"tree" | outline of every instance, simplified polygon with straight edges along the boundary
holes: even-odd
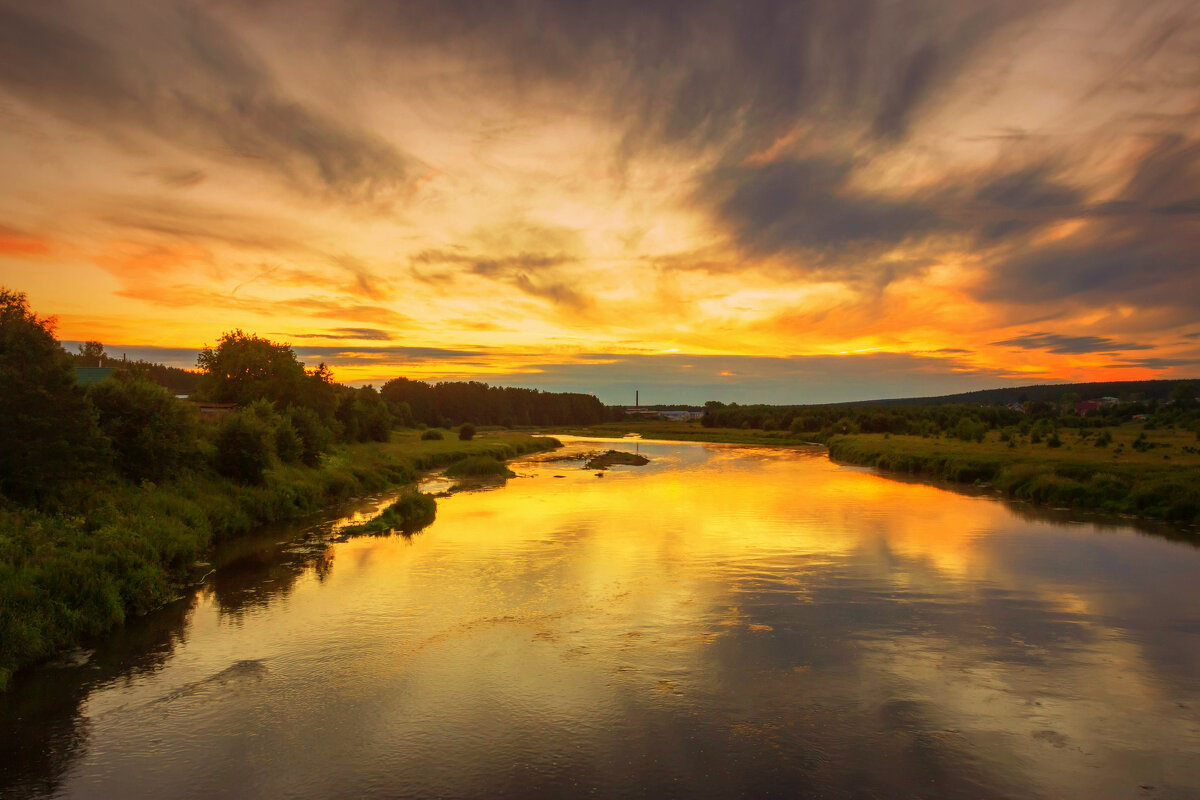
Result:
[[[115,465],[122,474],[135,481],[148,480],[158,481],[171,476],[196,453],[198,436],[194,411],[144,374],[136,371],[119,371],[109,378],[90,387],[87,393],[98,414],[100,428],[111,441]]]
[[[1189,383],[1182,383],[1175,386],[1171,393],[1170,397],[1176,407],[1182,409],[1189,409],[1196,406],[1196,390],[1193,384]]]
[[[308,376],[289,345],[275,343],[260,337],[246,334],[239,329],[223,335],[216,349],[205,347],[198,356],[197,365],[203,372],[199,393],[211,401],[245,404],[261,399],[268,399],[280,409],[304,396]]]
[[[30,310],[26,295],[0,287],[0,493],[20,502],[39,502],[63,481],[94,472],[96,467],[107,462],[107,443],[97,425],[95,414],[81,387],[77,385],[72,360],[53,337],[53,319],[39,318]]]
[[[476,433],[476,427],[470,423],[465,423],[459,428],[458,439],[465,441],[469,441],[473,439]]]
[[[107,357],[103,344],[98,341],[90,340],[78,346],[78,353],[88,362],[96,362],[95,366],[100,366],[103,359]]]
[[[219,473],[240,482],[251,484],[263,483],[265,470],[270,467],[274,453],[274,427],[257,414],[252,407],[230,415],[222,424],[216,439],[216,451],[214,465]]]

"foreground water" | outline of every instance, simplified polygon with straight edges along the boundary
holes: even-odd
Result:
[[[237,543],[194,594],[104,640],[89,660],[24,674],[0,701],[0,795],[19,797],[425,797],[662,796],[1195,798],[1200,790],[1200,549],[1126,528],[1039,520],[996,501],[888,479],[828,462],[823,453],[715,445],[625,442],[653,460],[647,467],[615,468],[601,478],[572,461],[521,461],[507,487],[440,499],[436,523],[413,537],[338,539],[332,520]],[[572,441],[571,452],[614,446]]]

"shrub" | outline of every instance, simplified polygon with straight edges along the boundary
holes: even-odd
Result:
[[[347,529],[347,533],[388,533],[398,530],[405,534],[411,534],[432,523],[436,515],[436,501],[431,495],[419,492],[406,492],[377,517],[365,523]]]
[[[274,451],[273,447],[274,431],[271,425],[254,413],[252,409],[246,409],[230,416],[217,433],[215,467],[220,474],[243,483],[262,483],[265,471],[270,465]]]
[[[321,454],[328,451],[333,441],[333,434],[313,409],[305,407],[292,406],[287,409],[286,419],[298,436],[301,444],[300,460],[307,466],[318,466]]]
[[[160,481],[174,475],[182,464],[190,461],[197,451],[198,433],[193,410],[143,374],[120,370],[111,377],[90,387],[87,393],[98,414],[100,428],[110,440],[116,468],[125,476],[135,481],[149,480]]]
[[[954,435],[959,439],[963,441],[969,441],[982,442],[986,432],[986,426],[981,422],[966,417],[960,418],[954,430]]]
[[[469,441],[473,439],[476,433],[475,426],[470,423],[465,423],[460,428],[458,434],[458,438],[463,441]]]
[[[37,317],[29,308],[25,295],[0,288],[0,492],[19,502],[38,502],[68,479],[94,472],[97,465],[107,463],[107,445],[83,390],[76,383],[73,363],[54,338],[52,320]]]
[[[300,436],[287,417],[279,419],[274,428],[274,450],[281,462],[288,463],[295,463],[301,461],[304,451],[304,445]]]
[[[440,430],[430,428],[424,431],[421,436],[421,440],[429,441],[438,440],[443,440],[444,437]]]

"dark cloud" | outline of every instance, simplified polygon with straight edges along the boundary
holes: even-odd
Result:
[[[993,342],[992,346],[1005,346],[1026,349],[1044,350],[1058,354],[1079,354],[1117,352],[1122,351],[1155,349],[1152,345],[1116,341],[1105,337],[1087,336],[1067,336],[1048,333],[1031,333],[1005,340]]]
[[[1008,209],[1020,211],[1067,207],[1077,207],[1085,198],[1079,189],[1056,181],[1047,166],[1041,165],[1021,169],[987,179],[975,193],[975,201]]]
[[[856,250],[885,248],[937,229],[944,223],[936,213],[916,202],[895,201],[849,189],[850,165],[815,159],[798,161],[781,161],[758,167],[737,167],[714,175],[714,184],[703,189],[707,193],[720,193],[716,186],[728,185],[728,197],[719,205],[719,215],[731,225],[736,239],[744,248],[761,253],[795,250],[844,254]]]
[[[508,256],[490,256],[482,254],[471,254],[464,251],[440,249],[430,249],[418,253],[409,258],[411,265],[446,265],[465,268],[475,274],[487,277],[509,277],[513,275],[540,271],[577,261],[574,256],[561,253],[553,254],[524,253]]]
[[[186,188],[197,185],[205,180],[207,176],[205,172],[195,169],[165,170],[160,176],[163,183],[169,186],[180,188]]]
[[[382,341],[389,341],[393,338],[391,333],[385,330],[373,328],[363,328],[342,327],[320,332],[298,333],[278,333],[269,335],[282,336],[293,339],[367,340]]]
[[[439,362],[456,362],[468,361],[483,366],[490,354],[486,349],[461,350],[425,347],[385,346],[342,347],[301,345],[294,348],[299,357],[314,360],[320,360],[330,365],[373,363],[396,365],[397,375],[402,374],[404,364]]]
[[[998,255],[992,271],[976,290],[980,299],[1040,303],[1076,298],[1084,301],[1200,309],[1200,205],[1196,198],[1196,187],[1200,185],[1200,141],[1171,134],[1160,136],[1135,164],[1128,179],[1113,199],[1094,205],[1087,205],[1068,187],[1046,181],[1045,174],[1030,173],[1031,186],[1000,192],[1000,196],[1043,213],[1034,219],[1043,224],[1070,217],[1084,220],[1088,223],[1068,236],[1045,243],[1036,240],[1021,242]]]
[[[627,128],[625,149],[729,144],[746,155],[760,149],[800,120],[837,120],[836,125],[872,139],[894,140],[902,137],[916,115],[931,103],[977,52],[1015,21],[1026,19],[1044,3],[1035,0],[1011,0],[967,4],[944,0],[915,0],[903,4],[863,0],[761,0],[751,3],[717,0],[503,0],[485,3],[462,0],[427,4],[366,0],[342,5],[294,0],[246,0],[245,13],[270,25],[290,23],[330,28],[383,54],[424,46],[480,67],[478,79],[515,100],[547,85],[569,87],[573,97],[600,103]]]
[[[1200,358],[1178,358],[1146,357],[1148,358],[1126,359],[1116,363],[1106,364],[1104,368],[1115,369],[1138,368],[1154,369],[1158,370],[1179,367],[1200,365]]]
[[[215,148],[250,168],[267,168],[296,189],[354,202],[386,200],[409,181],[410,161],[381,138],[286,96],[266,68],[234,33],[194,4],[169,0],[145,3],[75,2],[40,4],[0,1],[0,87],[28,103],[128,145],[150,138],[210,156]]]
[[[419,252],[410,259],[413,277],[433,285],[454,283],[457,278],[455,270],[463,270],[477,276],[503,282],[530,296],[550,301],[554,306],[577,312],[587,311],[593,304],[591,298],[565,281],[554,276],[558,267],[578,262],[576,257],[563,253],[544,254],[524,253],[508,256],[490,256],[470,253],[463,250],[432,249]],[[417,266],[445,266],[452,269],[440,272],[422,272]]]

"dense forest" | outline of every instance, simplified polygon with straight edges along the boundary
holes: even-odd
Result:
[[[469,421],[482,425],[525,426],[592,424],[620,418],[620,413],[606,408],[595,396],[578,393],[555,393],[523,388],[489,386],[480,382],[446,382],[431,384],[400,377],[389,381],[379,391],[394,413],[403,423],[447,427]]]

